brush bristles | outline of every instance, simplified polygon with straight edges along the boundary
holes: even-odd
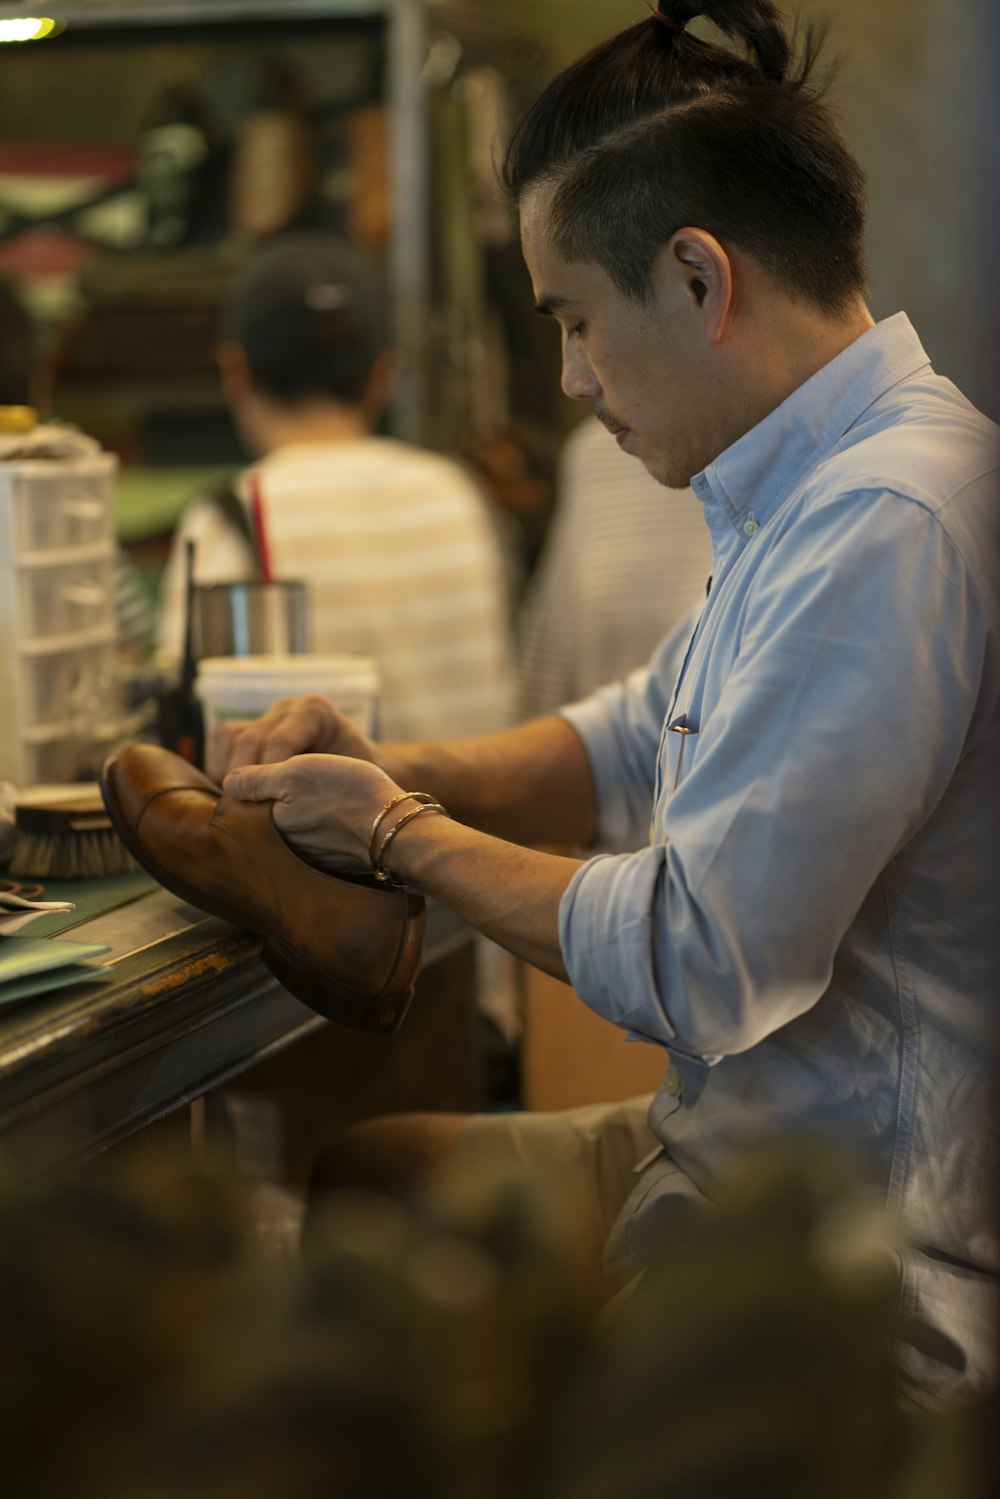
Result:
[[[31,876],[41,880],[69,880],[107,876],[138,871],[140,867],[111,828],[101,830],[60,835],[34,834],[17,829],[8,873],[14,876]]]

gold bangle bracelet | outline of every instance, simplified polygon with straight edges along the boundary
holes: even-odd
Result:
[[[379,828],[389,812],[406,800],[413,800],[428,805],[437,805],[435,798],[427,793],[415,792],[402,792],[385,804],[375,818],[370,833],[368,849],[369,853],[369,861],[373,868],[376,864],[375,841]]]
[[[426,802],[407,812],[394,823],[382,840],[373,864],[376,880],[382,883],[397,884],[384,862],[388,849],[398,833],[405,825],[426,812],[440,813],[446,817],[450,816],[445,807],[437,802]]]

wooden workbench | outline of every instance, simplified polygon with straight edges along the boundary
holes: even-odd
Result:
[[[315,1135],[396,1108],[468,1109],[475,1106],[474,1047],[474,984],[471,933],[442,907],[430,908],[424,971],[404,1026],[394,1036],[354,1032],[325,1021],[288,994],[258,961],[260,942],[158,890],[72,930],[74,939],[111,946],[112,977],[75,986],[0,1013],[0,1155],[19,1174],[81,1159],[125,1140],[237,1076],[250,1087],[286,1091],[291,1153],[302,1167]]]

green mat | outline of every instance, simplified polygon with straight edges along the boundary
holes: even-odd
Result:
[[[43,900],[74,902],[76,909],[40,918],[25,928],[25,934],[33,938],[51,937],[135,900],[147,893],[160,887],[152,877],[142,871],[134,873],[116,875],[105,878],[70,881],[45,881]]]
[[[169,532],[173,529],[184,506],[196,497],[212,492],[233,473],[233,465],[208,467],[124,468],[119,473],[115,497],[115,516],[117,536],[126,545]]]

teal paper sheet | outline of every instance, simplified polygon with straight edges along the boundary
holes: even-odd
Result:
[[[103,967],[72,963],[63,967],[47,970],[24,978],[3,983],[0,987],[0,1007],[21,1003],[37,997],[44,997],[53,991],[75,984],[97,981],[104,982],[111,978],[114,966]]]
[[[8,937],[0,937],[0,998],[6,984],[86,961],[110,952],[109,946],[48,938],[15,935]]]
[[[75,910],[43,917],[32,923],[29,929],[33,937],[51,937],[63,931],[91,920],[159,888],[156,881],[142,872],[100,878],[68,882],[46,881],[41,899],[71,901],[75,906]]]

